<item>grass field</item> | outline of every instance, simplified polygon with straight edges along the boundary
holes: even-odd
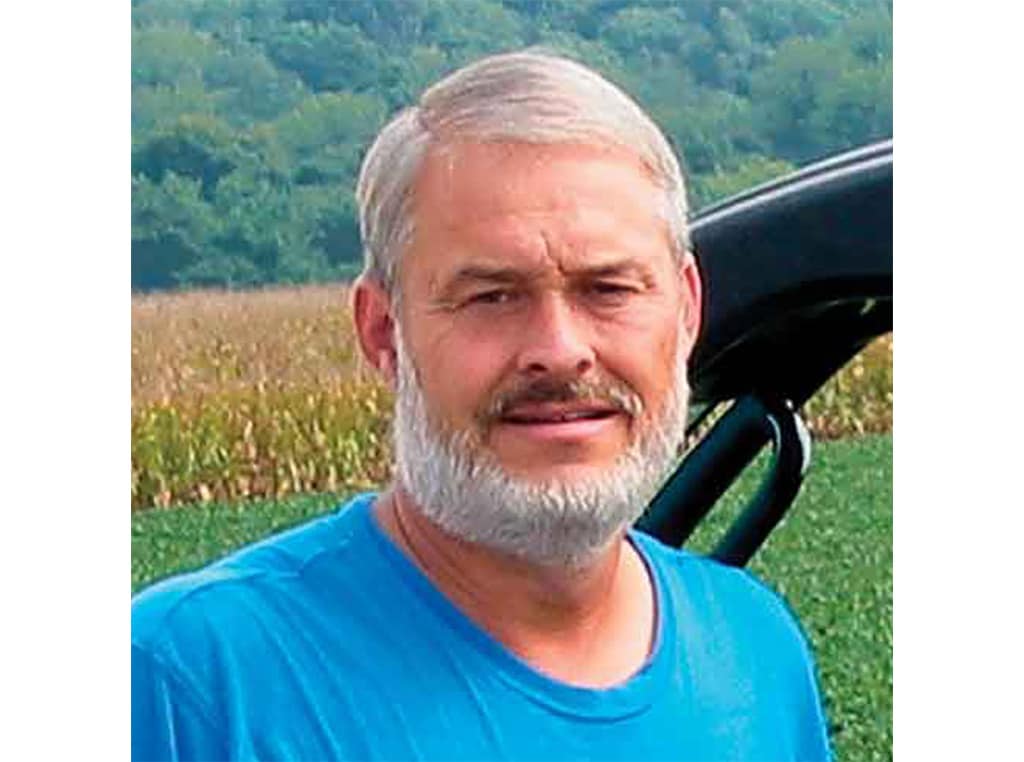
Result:
[[[892,737],[892,436],[878,435],[817,444],[811,472],[792,511],[755,558],[750,567],[786,597],[799,616],[817,653],[822,683],[838,760],[891,760]],[[132,515],[132,589],[176,571],[193,568],[272,532],[335,508],[343,495],[297,496],[282,500],[213,504],[137,512]],[[719,510],[709,517],[708,526],[694,538],[693,549],[706,550],[729,517],[734,516],[757,481],[759,467],[756,463],[724,498]]]
[[[234,292],[207,291],[139,296],[132,298],[132,343],[131,490],[133,511],[184,503],[209,502],[364,489],[388,479],[390,395],[357,359],[345,286],[335,285]],[[873,342],[807,404],[804,413],[809,427],[819,440],[892,430],[892,335]]]

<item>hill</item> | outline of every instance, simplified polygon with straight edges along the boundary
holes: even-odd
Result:
[[[753,0],[392,0],[195,0],[137,0],[132,9],[132,289],[142,291],[201,286],[245,286],[345,279],[359,270],[360,250],[353,191],[361,156],[381,125],[437,77],[485,54],[536,45],[583,61],[622,86],[650,112],[684,158],[694,209],[830,153],[892,135],[892,3],[876,0],[774,0],[770,3]]]

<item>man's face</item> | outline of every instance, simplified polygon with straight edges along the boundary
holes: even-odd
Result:
[[[645,431],[660,425],[696,331],[697,289],[695,271],[683,269],[672,255],[662,193],[632,156],[610,148],[576,145],[543,146],[464,143],[430,154],[418,179],[414,199],[415,236],[400,266],[401,301],[399,319],[405,344],[433,425],[447,436],[464,435],[474,448],[488,452],[503,471],[517,480],[545,484],[593,479],[612,466]]]

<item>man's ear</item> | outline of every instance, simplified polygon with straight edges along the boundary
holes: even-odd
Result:
[[[688,357],[692,352],[701,328],[702,302],[703,297],[702,288],[702,283],[696,260],[692,252],[686,251],[680,270],[680,274],[683,306],[682,311],[682,324],[685,335],[686,353]]]
[[[397,376],[396,322],[392,313],[391,299],[387,291],[373,279],[363,275],[356,282],[353,288],[352,305],[357,336],[362,353],[366,360],[383,375],[389,384],[394,387]]]

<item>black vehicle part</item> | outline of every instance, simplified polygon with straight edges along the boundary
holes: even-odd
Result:
[[[765,402],[752,395],[736,402],[715,424],[658,493],[639,524],[640,528],[675,546],[683,545],[722,495],[768,441],[772,444],[775,455],[755,496],[711,554],[713,558],[733,566],[744,566],[782,518],[798,492],[810,458],[810,436],[790,402],[783,400]]]
[[[691,233],[704,291],[702,329],[689,368],[693,405],[706,413],[725,400],[739,400],[702,443],[691,452],[652,503],[640,526],[670,545],[681,546],[737,476],[768,441],[775,442],[775,456],[768,479],[713,555],[729,563],[745,564],[788,509],[801,484],[793,470],[810,452],[796,443],[802,424],[795,413],[822,385],[874,338],[892,330],[892,190],[893,152],[891,140],[837,156],[703,210],[692,220]],[[687,426],[692,435],[700,417]],[[778,406],[790,403],[788,415]]]
[[[692,220],[692,239],[704,290],[702,331],[689,366],[694,402],[736,399],[750,393],[792,399],[799,406],[818,387],[805,392],[809,377],[820,375],[819,361],[834,364],[822,355],[843,354],[892,329],[892,145],[889,141],[833,158],[704,210]]]
[[[760,420],[770,426],[769,433],[774,450],[774,457],[768,473],[752,501],[715,548],[711,555],[715,559],[732,566],[744,566],[780,521],[796,497],[810,462],[811,452],[811,438],[802,420],[787,400],[765,406],[765,414]]]

